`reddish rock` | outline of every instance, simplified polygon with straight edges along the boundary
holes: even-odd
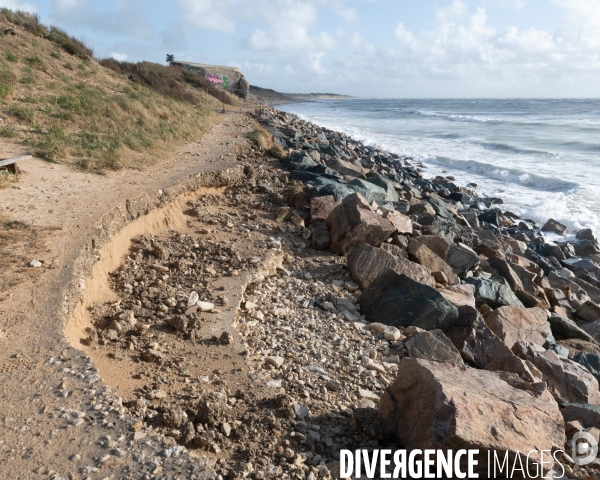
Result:
[[[450,248],[450,244],[445,237],[436,235],[423,235],[415,238],[418,242],[426,246],[443,260],[446,260]]]
[[[440,293],[451,303],[457,307],[466,306],[470,306],[475,307],[475,285],[463,284],[461,285],[454,285],[440,290]]]
[[[329,214],[326,223],[329,228],[331,240],[330,249],[337,253],[345,254],[365,243],[374,246],[378,246],[395,232],[395,228],[390,221],[383,218],[374,212],[362,195],[356,193],[348,196]]]
[[[411,218],[396,211],[385,210],[382,216],[393,224],[396,229],[396,232],[400,234],[412,234],[413,230]]]
[[[381,398],[380,409],[382,417],[396,434],[400,444],[409,450],[418,449],[452,449],[457,448],[478,449],[484,453],[478,457],[480,472],[487,473],[486,450],[508,451],[513,460],[517,453],[563,448],[565,442],[564,421],[556,403],[512,387],[495,373],[457,366],[447,362],[434,362],[426,360],[405,358],[401,361],[397,377]],[[530,460],[540,462],[539,454],[532,453]]]
[[[396,245],[389,243],[385,242],[381,244],[380,248],[397,257],[403,258],[407,258],[407,251]]]
[[[546,311],[538,309],[529,309],[513,306],[503,306],[493,311],[490,315],[485,318],[486,325],[506,344],[508,348],[512,348],[515,343],[520,341],[542,345],[546,344],[546,339],[551,335],[551,331]]]
[[[450,284],[455,284],[459,283],[459,279],[450,266],[430,249],[413,238],[409,243],[408,247],[408,251],[410,255],[417,260],[418,263],[435,272],[443,272],[446,276]]]
[[[407,259],[395,256],[388,252],[382,249],[373,247],[365,244],[354,250],[348,255],[347,262],[348,269],[354,280],[360,285],[362,289],[366,289],[371,283],[386,267],[390,267],[400,274],[404,274],[417,281],[431,286],[433,285],[431,271],[427,268],[410,261]]]
[[[324,196],[320,197],[312,198],[310,207],[311,221],[312,223],[320,221],[325,222],[330,213],[340,204],[334,200],[334,196]]]
[[[581,365],[571,360],[559,357],[554,351],[544,349],[538,345],[519,342],[514,345],[513,350],[518,356],[531,362],[538,368],[551,393],[558,403],[579,403],[600,404],[600,393],[597,379]]]

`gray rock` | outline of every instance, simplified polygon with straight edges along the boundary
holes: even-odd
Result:
[[[578,363],[584,367],[600,382],[600,356],[591,353],[585,352],[581,352],[572,358],[573,361]]]
[[[449,338],[440,330],[436,330],[428,331],[416,334],[408,340],[404,342],[409,358],[420,358],[438,362],[448,361],[457,364],[462,365],[463,361],[459,352]]]
[[[582,240],[597,241],[596,237],[591,229],[588,228],[586,229],[579,230],[576,234],[576,239]]]
[[[455,324],[458,319],[458,311],[456,307],[448,302],[436,289],[418,282],[405,275],[400,274],[387,266],[361,295],[358,300],[361,306],[361,311],[370,322],[377,322],[394,326],[416,326],[425,330],[441,329],[443,331]]]
[[[453,219],[454,215],[450,210],[447,205],[442,198],[432,192],[427,200],[429,204],[433,207],[437,214],[444,218],[449,219]]]
[[[517,298],[508,285],[491,279],[485,279],[477,277],[472,277],[465,280],[470,284],[474,285],[476,289],[475,293],[476,301],[476,305],[479,306],[486,304],[492,308],[497,308],[503,306],[516,306],[523,307],[522,302]]]
[[[551,313],[549,320],[552,331],[554,334],[566,338],[576,338],[592,342],[596,340],[586,331],[581,328],[572,320],[560,316],[555,313]]]
[[[373,183],[360,179],[355,179],[347,184],[349,188],[351,188],[362,195],[370,203],[375,202],[379,205],[383,205],[389,201],[395,201],[399,198],[390,198],[386,190]]]
[[[451,245],[449,249],[446,261],[458,276],[463,276],[467,272],[479,264],[479,257],[474,251],[467,246],[462,244]]]
[[[565,422],[578,421],[586,428],[600,428],[600,406],[581,403],[570,403],[563,405],[564,407],[561,411]]]

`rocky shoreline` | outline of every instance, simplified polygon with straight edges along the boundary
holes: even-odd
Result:
[[[470,448],[505,451],[523,463],[529,450],[565,450],[556,456],[565,469],[565,478],[598,478],[600,458],[583,467],[576,464],[569,440],[580,431],[600,440],[600,247],[591,230],[578,231],[574,241],[551,242],[543,232],[564,235],[567,228],[550,219],[543,227],[503,209],[501,199],[478,196],[475,185],[459,188],[451,177],[424,178],[424,165],[376,149],[271,108],[259,108],[254,116],[269,133],[282,158],[270,158],[260,146],[239,157],[247,179],[230,188],[228,195],[188,205],[194,233],[138,238],[126,263],[114,274],[112,285],[121,301],[97,307],[95,327],[85,342],[116,352],[115,362],[127,354],[137,359],[147,384],[135,397],[122,401],[140,431],[173,439],[167,454],[189,450],[223,478],[324,478],[339,476],[339,449],[376,448]],[[274,254],[282,263],[248,282],[237,309],[233,333],[225,331],[205,341],[238,349],[257,391],[244,391],[229,383],[225,371],[195,378],[184,366],[187,360],[168,346],[174,341],[199,343],[207,317],[229,307],[228,292],[212,288],[216,278],[236,277],[241,270],[252,276]],[[560,479],[561,465],[545,464]],[[183,387],[171,384],[178,375]]]

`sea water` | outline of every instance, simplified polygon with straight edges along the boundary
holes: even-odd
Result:
[[[424,164],[423,174],[430,179],[438,175],[454,176],[457,184],[477,183],[480,195],[499,197],[505,201],[503,208],[541,223],[551,217],[567,225],[571,235],[579,228],[591,228],[600,235],[600,99],[345,99],[318,101],[281,105],[277,107],[321,126],[348,134],[352,138],[402,156],[410,157]]]

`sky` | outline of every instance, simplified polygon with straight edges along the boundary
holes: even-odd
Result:
[[[364,97],[424,98],[499,97],[600,97],[600,0],[214,0],[0,0],[0,6],[37,12],[44,23],[59,26],[90,45],[98,58],[110,57],[133,62],[144,60],[165,63],[166,54],[174,54],[175,59],[239,67],[251,84],[291,93],[336,93]]]

